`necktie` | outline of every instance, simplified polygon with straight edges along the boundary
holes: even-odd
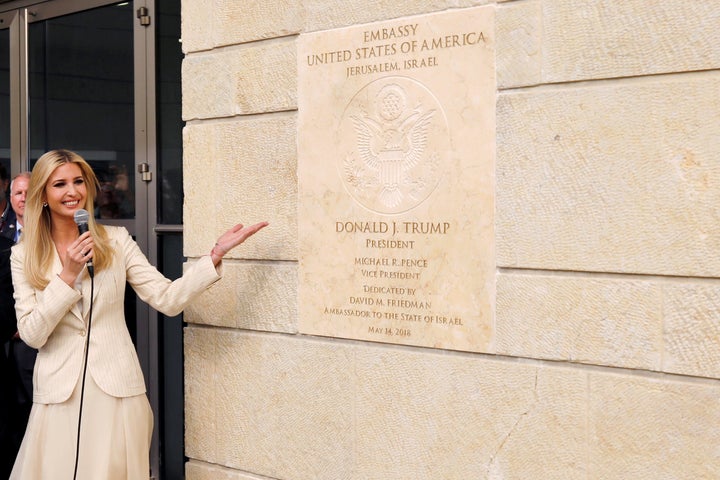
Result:
[[[19,240],[22,233],[22,229],[21,227],[17,229],[16,234],[15,242],[16,244]]]

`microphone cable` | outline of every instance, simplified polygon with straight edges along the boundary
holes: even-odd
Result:
[[[78,424],[76,443],[75,461],[73,479],[76,480],[79,461],[80,441],[81,425],[83,405],[85,385],[86,376],[89,353],[89,343],[91,330],[94,292],[94,272],[89,269],[89,273],[91,284],[90,303],[88,319],[86,343],[85,348],[85,356],[82,374],[81,391],[79,411]]]

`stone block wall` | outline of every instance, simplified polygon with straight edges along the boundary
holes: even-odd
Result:
[[[224,263],[224,277],[185,314],[186,451],[188,480],[425,479],[712,479],[720,477],[720,217],[720,2],[713,0],[525,0],[289,1],[184,0],[182,10],[185,189],[185,253],[191,260],[207,253],[217,235],[238,221],[270,220],[271,225],[232,253]],[[497,100],[496,235],[497,287],[494,352],[475,354],[307,336],[297,330],[297,95],[296,38],[304,33],[446,10],[486,5],[496,9]]]

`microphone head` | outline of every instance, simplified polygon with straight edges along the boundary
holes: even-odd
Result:
[[[87,225],[89,221],[90,217],[88,211],[84,209],[78,209],[74,214],[74,220],[77,225]]]

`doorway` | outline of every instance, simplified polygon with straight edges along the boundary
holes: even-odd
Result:
[[[61,147],[79,152],[92,166],[102,184],[94,214],[100,223],[126,227],[147,256],[170,279],[182,274],[182,133],[180,81],[182,54],[180,40],[180,0],[137,0],[133,1],[81,0],[30,0],[0,1],[0,162],[12,175],[30,169],[45,151]],[[165,319],[136,299],[130,288],[124,305],[128,326],[144,371],[155,422],[151,460],[152,478],[184,478],[182,318]]]

